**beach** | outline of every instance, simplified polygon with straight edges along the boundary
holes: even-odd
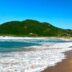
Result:
[[[9,36],[2,37],[4,36],[0,37],[0,72],[42,72],[40,71],[47,72],[51,72],[51,70],[53,70],[55,72],[53,69],[56,69],[58,67],[57,72],[59,72],[58,71],[59,68],[61,70],[63,68],[61,65],[61,68],[57,65],[61,64],[60,65],[64,64],[61,62],[65,62],[64,63],[66,62],[68,64],[65,64],[65,65],[69,64],[67,62],[69,62],[69,60],[68,60],[71,56],[71,52],[67,52],[71,50],[72,50],[72,42],[67,40],[56,38],[46,38],[40,37],[42,38],[38,37],[34,38],[35,37],[7,37]],[[64,67],[64,68],[68,69],[66,67]],[[67,72],[65,71],[64,71],[63,72]],[[67,61],[64,61],[65,60]],[[61,72],[63,71],[60,71]]]
[[[67,51],[69,52],[65,52],[66,58],[67,59],[65,59],[61,62],[57,63],[55,66],[49,67],[43,71],[41,72],[72,72],[72,51]]]

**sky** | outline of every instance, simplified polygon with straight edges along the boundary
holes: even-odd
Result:
[[[3,22],[14,21],[20,20],[20,21],[28,19],[37,20],[43,22],[48,22],[57,27],[63,28],[66,29],[72,29],[72,0],[0,0],[0,24],[5,23]]]

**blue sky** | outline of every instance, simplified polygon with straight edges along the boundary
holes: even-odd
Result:
[[[72,29],[72,0],[0,0],[0,24],[8,21],[22,20],[29,19],[38,20],[44,22],[48,22],[58,27],[68,29]]]

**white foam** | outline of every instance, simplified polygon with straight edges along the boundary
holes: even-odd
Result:
[[[33,46],[30,48],[34,48],[37,50],[28,51],[16,52],[4,53],[0,53],[0,72],[39,72],[43,70],[47,67],[53,66],[58,62],[63,61],[61,60],[65,58],[65,56],[63,52],[70,50],[72,50],[72,48],[70,48],[68,47],[72,45],[72,42],[68,42],[70,43],[59,43],[51,44],[51,42],[49,46],[49,44],[44,44],[41,46]]]
[[[47,39],[44,37],[20,37],[8,36],[0,36],[0,39]]]

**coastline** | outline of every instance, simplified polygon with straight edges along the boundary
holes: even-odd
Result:
[[[72,50],[70,51],[65,52],[66,57],[67,58],[63,59],[63,61],[56,64],[55,66],[49,67],[43,71],[41,72],[72,72]]]
[[[0,39],[43,39],[52,38],[56,38],[64,40],[68,40],[66,41],[70,40],[71,42],[72,38],[72,37],[24,37],[12,36],[0,36]]]

